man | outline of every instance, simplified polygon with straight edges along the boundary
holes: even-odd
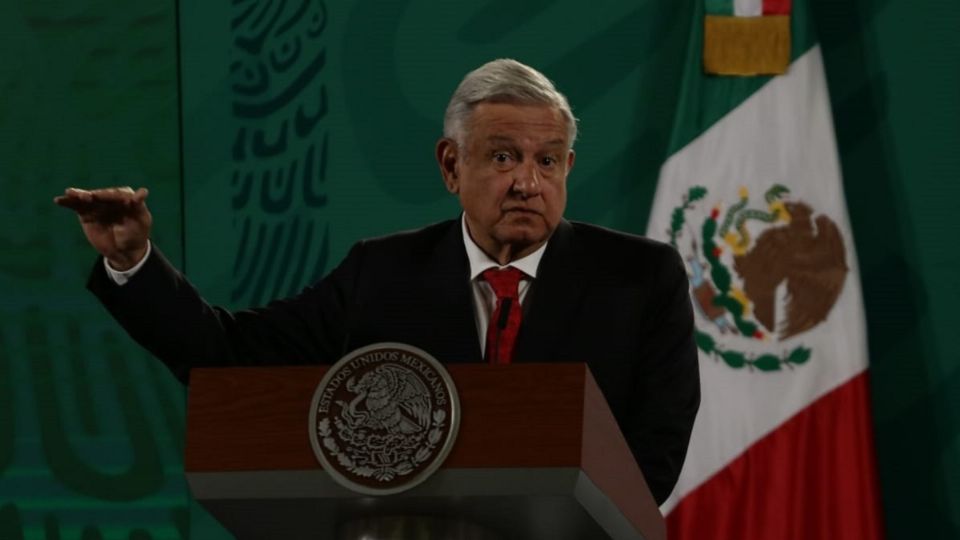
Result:
[[[333,362],[348,351],[374,342],[397,341],[420,347],[444,362],[588,361],[658,503],[669,495],[680,471],[699,400],[699,381],[686,273],[677,253],[667,246],[645,239],[563,219],[567,177],[575,161],[576,122],[565,97],[541,73],[513,60],[495,60],[468,74],[454,93],[445,115],[444,134],[435,149],[445,187],[461,201],[463,217],[418,230],[359,242],[333,272],[295,297],[272,302],[266,307],[232,313],[208,305],[149,241],[151,217],[145,203],[146,189],[116,188],[92,191],[69,189],[54,201],[77,212],[88,240],[104,258],[94,268],[88,286],[129,333],[186,382],[192,366]]]

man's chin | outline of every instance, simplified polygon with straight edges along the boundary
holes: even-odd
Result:
[[[504,228],[498,235],[498,241],[504,245],[510,245],[514,247],[516,252],[535,246],[539,247],[539,245],[546,241],[549,236],[549,232],[544,227],[524,226],[512,226]]]

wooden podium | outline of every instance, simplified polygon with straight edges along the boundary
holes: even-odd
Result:
[[[458,438],[442,468],[425,482],[408,491],[387,497],[364,496],[339,486],[323,471],[310,446],[308,418],[311,398],[327,366],[193,369],[189,391],[185,472],[194,497],[239,539],[346,539],[348,525],[383,516],[417,516],[470,523],[500,539],[665,539],[665,524],[640,471],[594,379],[583,363],[495,365],[447,364],[460,396],[462,418]]]

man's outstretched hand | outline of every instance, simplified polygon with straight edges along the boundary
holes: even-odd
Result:
[[[54,202],[63,207],[71,209],[78,215],[82,228],[90,244],[102,255],[106,258],[112,268],[123,271],[134,267],[146,254],[152,223],[152,217],[145,203],[148,191],[145,187],[135,191],[129,187],[96,189],[91,191],[73,188],[66,189],[63,196],[54,197]]]

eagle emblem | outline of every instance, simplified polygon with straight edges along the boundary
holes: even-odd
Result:
[[[428,354],[411,346],[394,343],[385,343],[365,347],[345,356],[327,372],[315,392],[310,421],[311,442],[318,460],[333,479],[352,490],[367,494],[391,494],[409,489],[423,481],[438,468],[452,446],[459,425],[459,402],[453,382],[442,366]]]
[[[691,294],[697,317],[696,340],[701,351],[733,367],[772,371],[806,363],[812,352],[796,339],[826,320],[842,292],[849,268],[846,262],[846,248],[840,228],[827,215],[818,215],[809,203],[790,198],[790,189],[776,183],[764,192],[762,204],[753,204],[748,188],[740,188],[737,200],[727,205],[717,202],[708,206],[703,203],[709,191],[703,186],[692,187],[684,195],[680,205],[674,208],[668,232],[671,244],[684,256],[691,282]],[[794,346],[774,352],[766,345],[789,341]]]
[[[429,428],[431,408],[429,393],[424,383],[408,368],[393,364],[378,365],[372,372],[365,373],[357,383],[353,377],[346,382],[346,389],[356,395],[349,403],[337,401],[341,408],[340,419],[349,429],[356,430],[364,428],[389,434],[412,434],[421,432]]]

